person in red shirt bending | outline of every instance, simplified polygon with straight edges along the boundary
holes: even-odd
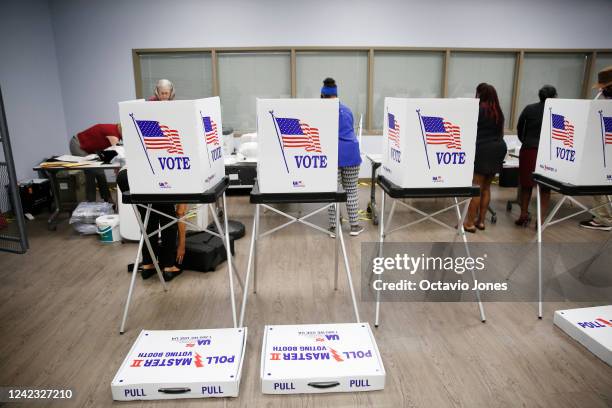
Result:
[[[117,144],[122,137],[121,124],[97,124],[72,137],[69,144],[71,154],[77,156],[85,156],[100,151]],[[104,170],[91,170],[85,172],[86,180],[86,199],[91,202],[96,200],[96,188],[95,184],[97,183],[102,199],[107,202],[113,202],[111,196]]]

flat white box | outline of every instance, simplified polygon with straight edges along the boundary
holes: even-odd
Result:
[[[216,397],[236,397],[238,394],[247,336],[247,328],[229,328],[223,329],[154,331],[143,330],[138,337],[112,381],[111,388],[114,400],[145,400]]]
[[[257,127],[258,159],[257,168],[259,189],[261,193],[337,192],[338,139],[339,103],[337,99],[257,99]]]
[[[119,107],[131,194],[200,194],[216,185],[224,176],[222,128],[219,97],[213,97],[196,100],[162,101],[153,102],[140,100],[120,102]]]
[[[386,373],[375,339],[368,323],[351,323],[347,324],[285,325],[265,326],[261,359],[262,394],[286,394],[371,391],[384,389]]]
[[[401,188],[467,187],[472,185],[474,159],[478,113],[478,100],[470,98],[450,99],[420,98],[418,99],[386,97],[384,105],[383,156],[381,174]]]
[[[535,172],[558,181],[575,185],[604,185],[612,183],[612,104],[612,100],[595,100],[561,99],[550,98],[546,100],[542,124]]]
[[[575,340],[581,344],[603,361],[612,366],[612,305],[604,306],[554,311],[554,324]]]

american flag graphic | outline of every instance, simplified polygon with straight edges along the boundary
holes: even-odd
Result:
[[[604,134],[605,140],[605,144],[612,144],[612,117],[607,117],[603,116],[602,118],[603,122]]]
[[[400,142],[399,138],[400,132],[400,125],[396,120],[394,115],[388,112],[388,138],[392,146],[398,149],[400,148]]]
[[[562,141],[564,146],[571,148],[573,146],[574,130],[574,126],[562,115],[552,114],[552,121],[551,136],[553,139]]]
[[[275,118],[282,138],[283,148],[303,148],[308,152],[322,153],[320,142],[318,128],[312,127],[298,119],[292,118]]]
[[[426,137],[427,144],[438,145],[444,145],[449,149],[454,149],[461,150],[461,136],[460,127],[449,121],[444,120],[442,117],[422,116],[422,120]]]
[[[161,124],[157,121],[143,120],[137,120],[136,122],[143,137],[146,148],[150,150],[165,150],[169,153],[179,154],[183,154],[183,150],[178,131]]]
[[[203,121],[206,138],[206,143],[209,145],[219,146],[219,139],[217,125],[214,121],[210,116],[205,116],[207,117],[203,117]]]

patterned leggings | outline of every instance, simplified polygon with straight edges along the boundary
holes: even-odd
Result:
[[[338,170],[338,181],[343,187],[347,194],[347,201],[346,205],[350,224],[352,226],[358,224],[358,185],[357,187],[360,165],[355,166],[339,167]],[[334,228],[336,227],[335,213],[335,206],[330,206],[328,211],[330,226]]]

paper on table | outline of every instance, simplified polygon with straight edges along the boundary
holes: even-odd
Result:
[[[62,162],[70,162],[79,163],[85,161],[89,161],[97,159],[99,157],[95,154],[91,154],[86,156],[85,156],[63,155],[55,157],[55,160]]]

